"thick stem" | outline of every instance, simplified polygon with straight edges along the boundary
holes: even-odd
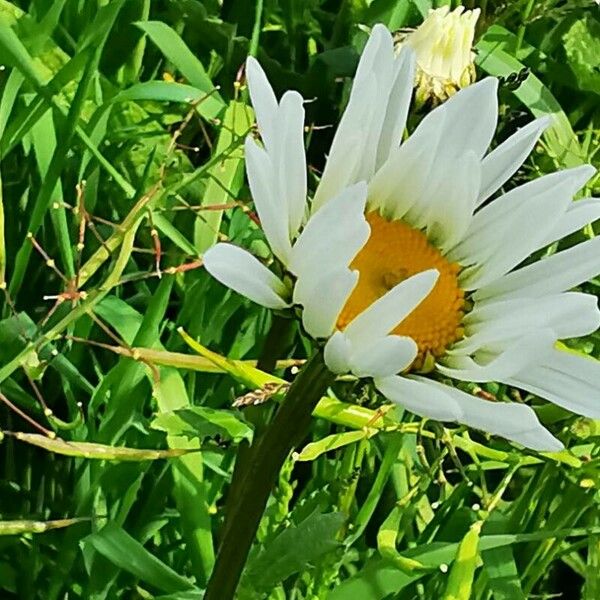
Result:
[[[257,368],[263,371],[270,373],[275,369],[277,358],[283,355],[286,347],[289,343],[293,322],[289,319],[275,315],[265,341],[261,356],[258,361]],[[238,448],[231,484],[228,493],[228,497],[223,511],[227,518],[241,492],[239,488],[243,482],[243,476],[248,466],[248,461],[252,460],[251,447],[246,441],[242,441]],[[250,406],[244,412],[245,419],[253,425],[255,439],[259,440],[266,426],[268,411],[262,406]]]
[[[214,569],[203,600],[231,600],[234,596],[249,552],[270,494],[282,466],[292,449],[298,445],[307,434],[310,424],[312,411],[335,376],[325,367],[322,351],[312,357],[295,380],[272,422],[253,444],[244,470],[234,473],[239,482],[233,482],[231,487],[237,490],[236,497],[232,499],[224,526],[224,533]]]

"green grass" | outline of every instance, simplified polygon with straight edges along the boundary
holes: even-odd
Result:
[[[229,239],[265,256],[268,249],[255,220],[244,172],[242,144],[254,121],[239,69],[248,53],[260,58],[278,94],[292,87],[314,101],[307,105],[309,164],[319,173],[345,98],[366,33],[359,26],[383,22],[393,29],[417,26],[432,3],[428,0],[204,0],[77,0],[0,2],[0,286],[3,290],[0,347],[0,599],[201,598],[215,561],[235,459],[244,453],[253,431],[269,422],[295,366],[310,353],[310,343],[294,323],[284,327],[271,314],[214,282],[200,266],[202,253],[218,239]],[[541,420],[566,443],[568,450],[553,456],[527,452],[478,432],[421,421],[401,411],[376,411],[383,401],[370,386],[339,381],[315,409],[310,434],[284,464],[262,520],[237,596],[242,600],[329,600],[452,599],[600,598],[599,425],[529,397]],[[466,8],[482,7],[477,36],[477,75],[501,75],[499,141],[536,115],[555,114],[554,124],[515,181],[586,162],[596,163],[600,129],[599,11],[592,0],[464,1]],[[267,383],[274,384],[263,405],[234,410],[233,402]],[[569,344],[579,351],[600,359],[599,333]],[[490,383],[482,392],[511,397],[516,391]],[[590,225],[563,244],[595,235]],[[597,279],[583,286],[590,294],[599,292]],[[509,76],[529,73],[516,86]],[[598,194],[595,178],[585,195]]]

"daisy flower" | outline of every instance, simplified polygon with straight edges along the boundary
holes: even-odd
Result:
[[[414,51],[416,60],[416,100],[419,105],[430,99],[444,101],[459,90],[469,85],[475,80],[474,53],[472,49],[476,25],[481,9],[467,10],[460,6],[451,11],[447,5],[436,9],[432,9],[421,25],[414,32],[398,37],[398,48],[408,46]]]
[[[285,276],[280,278],[246,250],[227,243],[217,244],[203,255],[204,266],[220,282],[257,303],[272,309],[287,309],[294,305],[303,307],[302,320],[305,330],[314,338],[329,338],[335,330],[340,312],[357,284],[360,273],[349,268],[350,263],[369,238],[371,229],[366,217],[367,184],[363,181],[353,182],[333,195],[322,209],[308,219],[303,100],[298,92],[287,91],[278,102],[258,61],[249,56],[246,66],[248,85],[262,141],[261,147],[250,134],[245,142],[246,167],[250,188],[261,225],[271,249]],[[352,319],[345,336],[355,341],[348,369],[358,376],[384,376],[402,371],[412,363],[417,353],[417,345],[411,338],[388,334],[430,293],[439,273],[433,268],[397,282],[380,299]]]
[[[585,335],[599,328],[600,317],[595,296],[568,291],[600,272],[600,241],[599,237],[522,266],[533,253],[600,217],[600,202],[595,199],[571,201],[595,171],[587,165],[543,176],[502,194],[495,195],[523,163],[549,121],[537,119],[488,153],[497,121],[497,79],[489,78],[463,89],[426,116],[409,138],[402,142],[414,79],[414,53],[406,48],[396,57],[390,32],[381,24],[375,27],[360,59],[349,101],[336,132],[319,186],[307,212],[302,100],[296,92],[287,92],[278,103],[257,61],[248,59],[248,81],[264,147],[249,138],[246,142],[247,171],[254,202],[273,253],[288,273],[282,280],[242,249],[219,243],[204,255],[205,267],[223,283],[262,305],[277,309],[301,304],[304,328],[314,338],[326,338],[325,359],[330,371],[372,378],[377,389],[391,401],[422,417],[462,423],[509,439],[536,450],[558,451],[563,445],[541,425],[534,411],[523,403],[487,401],[439,381],[501,382],[529,391],[571,411],[593,418],[600,418],[600,365],[595,361],[556,350],[557,340]]]

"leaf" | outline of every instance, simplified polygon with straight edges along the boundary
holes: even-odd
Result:
[[[389,435],[386,439],[387,444],[384,455],[369,493],[354,520],[354,527],[350,539],[354,542],[363,533],[371,518],[383,493],[388,480],[394,465],[398,462],[400,453],[404,442],[404,435],[399,433]],[[395,549],[395,537],[394,539],[394,551]]]
[[[200,590],[196,590],[192,591],[188,591],[180,592],[172,594],[157,596],[154,600],[201,600],[204,596],[204,591]]]
[[[137,101],[148,101],[171,102],[187,104],[196,106],[197,110],[204,118],[209,119],[213,118],[220,112],[221,108],[220,104],[215,105],[215,100],[212,94],[192,86],[175,82],[155,81],[149,81],[132,85],[115,96],[110,102]]]
[[[14,107],[15,102],[22,85],[23,85],[24,79],[18,70],[12,70],[8,78],[5,83],[0,104],[0,139],[3,138],[6,126]]]
[[[228,373],[238,381],[249,387],[254,389],[261,388],[268,383],[275,383],[282,384],[287,383],[285,380],[266,373],[241,361],[232,360],[213,352],[199,343],[190,336],[181,327],[177,330],[187,344],[195,351],[202,356],[211,360],[224,371]]]
[[[220,409],[214,409],[203,406],[190,406],[190,407],[168,412],[164,412],[156,416],[151,425],[152,428],[164,431],[173,436],[185,436],[189,438],[204,438],[218,436],[238,442],[244,439],[251,441],[252,437],[252,429],[231,411]]]
[[[314,442],[308,444],[298,453],[293,454],[294,460],[299,461],[312,461],[325,453],[357,442],[370,437],[375,434],[378,430],[370,430],[364,430],[352,431],[333,434]]]
[[[527,600],[521,585],[519,573],[511,546],[504,546],[483,551],[482,555],[483,567],[486,577],[488,587],[493,594],[494,600]],[[504,532],[509,522],[508,518],[496,511],[486,520],[485,529],[487,533],[500,533]]]
[[[244,164],[243,146],[240,144],[238,148],[229,153],[223,160],[211,168],[209,178],[202,201],[203,205],[216,205],[225,204],[237,198],[243,180],[242,176]],[[225,111],[214,154],[218,156],[225,153],[238,138],[246,136],[252,125],[254,118],[253,111],[242,102],[232,101]],[[196,220],[194,234],[194,243],[198,252],[202,253],[216,243],[224,210],[206,210],[199,214]]]
[[[424,20],[428,14],[432,7],[432,3],[431,0],[412,0],[412,3],[417,9],[423,18]]]
[[[400,591],[423,577],[428,571],[410,570],[403,571],[392,561],[376,557],[366,561],[366,566],[350,578],[340,584],[327,596],[327,600],[381,600]],[[588,537],[596,528],[587,529],[570,529],[550,531],[542,531],[526,534],[481,535],[479,546],[480,551],[531,541],[538,541],[554,538],[566,538],[574,536]],[[443,564],[451,564],[457,554],[459,543],[438,543],[424,544],[416,548],[407,550],[402,556],[422,562],[424,566],[431,568],[438,568]]]
[[[2,61],[17,69],[28,79],[42,85],[44,82],[39,70],[30,56],[27,50],[13,29],[4,22],[0,22],[0,49],[2,53]]]
[[[569,29],[563,36],[564,47],[569,65],[575,74],[577,84],[580,89],[600,94],[600,23],[586,13],[583,18],[575,20]]]
[[[194,589],[193,583],[180,575],[145,549],[141,544],[116,524],[110,523],[100,531],[85,538],[83,543],[91,546],[116,566],[129,572],[142,581],[166,593],[175,593]]]
[[[398,537],[398,533],[402,518],[407,508],[396,503],[380,528],[377,535],[377,544],[379,552],[383,558],[388,559],[397,565],[398,569],[410,574],[413,571],[427,568],[423,564],[416,560],[408,558],[399,553],[396,547]],[[360,537],[353,533],[352,539],[356,539]]]
[[[50,530],[68,527],[72,525],[86,521],[88,519],[78,518],[72,518],[70,519],[65,519],[45,521],[19,520],[5,521],[0,521],[0,536],[5,535],[10,535],[33,534],[43,533]]]
[[[188,449],[178,449],[174,448],[162,450],[121,447],[88,442],[67,441],[59,438],[51,438],[44,435],[19,432],[10,434],[15,438],[26,443],[42,448],[50,452],[68,456],[90,459],[125,461],[143,461],[177,457],[192,452]]]
[[[198,253],[192,243],[188,241],[186,237],[167,219],[162,215],[154,212],[153,217],[153,221],[156,228],[189,256],[198,256]]]
[[[165,56],[192,85],[206,94],[211,94],[207,102],[207,110],[211,110],[211,116],[215,118],[226,105],[212,83],[202,64],[194,55],[176,32],[165,23],[157,21],[136,22],[137,27],[144,31]]]
[[[306,570],[307,563],[312,563],[325,554],[337,548],[340,544],[336,536],[345,519],[343,514],[338,512],[322,514],[314,512],[299,524],[290,526],[285,529],[263,547],[256,557],[249,562],[245,575],[244,582],[251,586],[257,591],[268,591],[294,573]]]
[[[196,452],[181,457],[171,462],[174,484],[172,492],[180,514],[180,522],[189,558],[199,581],[203,583],[210,573],[214,562],[214,555],[210,514],[206,493],[206,485],[203,478],[203,453]],[[161,347],[159,329],[168,307],[174,278],[163,278],[154,293],[143,316],[122,300],[114,297],[103,304],[103,316],[125,339],[129,344]],[[158,378],[151,368],[145,369],[146,376],[152,386],[159,412],[165,413],[189,407],[191,403],[181,374],[176,368],[159,368]],[[118,425],[130,416],[130,410],[126,401],[129,389],[118,388],[120,402],[116,402],[124,412],[114,416],[114,422]],[[177,435],[167,435],[167,443],[172,448],[199,448],[198,440],[188,440]],[[140,365],[130,361],[120,363],[117,367],[125,380],[129,382]]]
[[[469,600],[471,597],[471,593],[475,571],[479,554],[478,547],[479,549],[480,534],[483,521],[478,521],[472,525],[467,533],[459,544],[454,562],[450,571],[445,591],[442,600]]]

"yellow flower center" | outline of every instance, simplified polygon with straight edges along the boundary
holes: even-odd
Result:
[[[351,268],[359,271],[359,281],[338,317],[337,326],[342,330],[359,314],[398,283],[415,274],[433,268],[437,269],[440,274],[433,291],[393,330],[393,334],[411,337],[418,345],[419,353],[412,367],[421,369],[428,356],[440,357],[449,345],[461,338],[463,334],[461,323],[463,315],[464,293],[458,286],[459,265],[448,261],[439,250],[430,244],[425,234],[401,221],[387,221],[377,212],[371,212],[366,216],[372,230],[368,241],[352,262]]]

